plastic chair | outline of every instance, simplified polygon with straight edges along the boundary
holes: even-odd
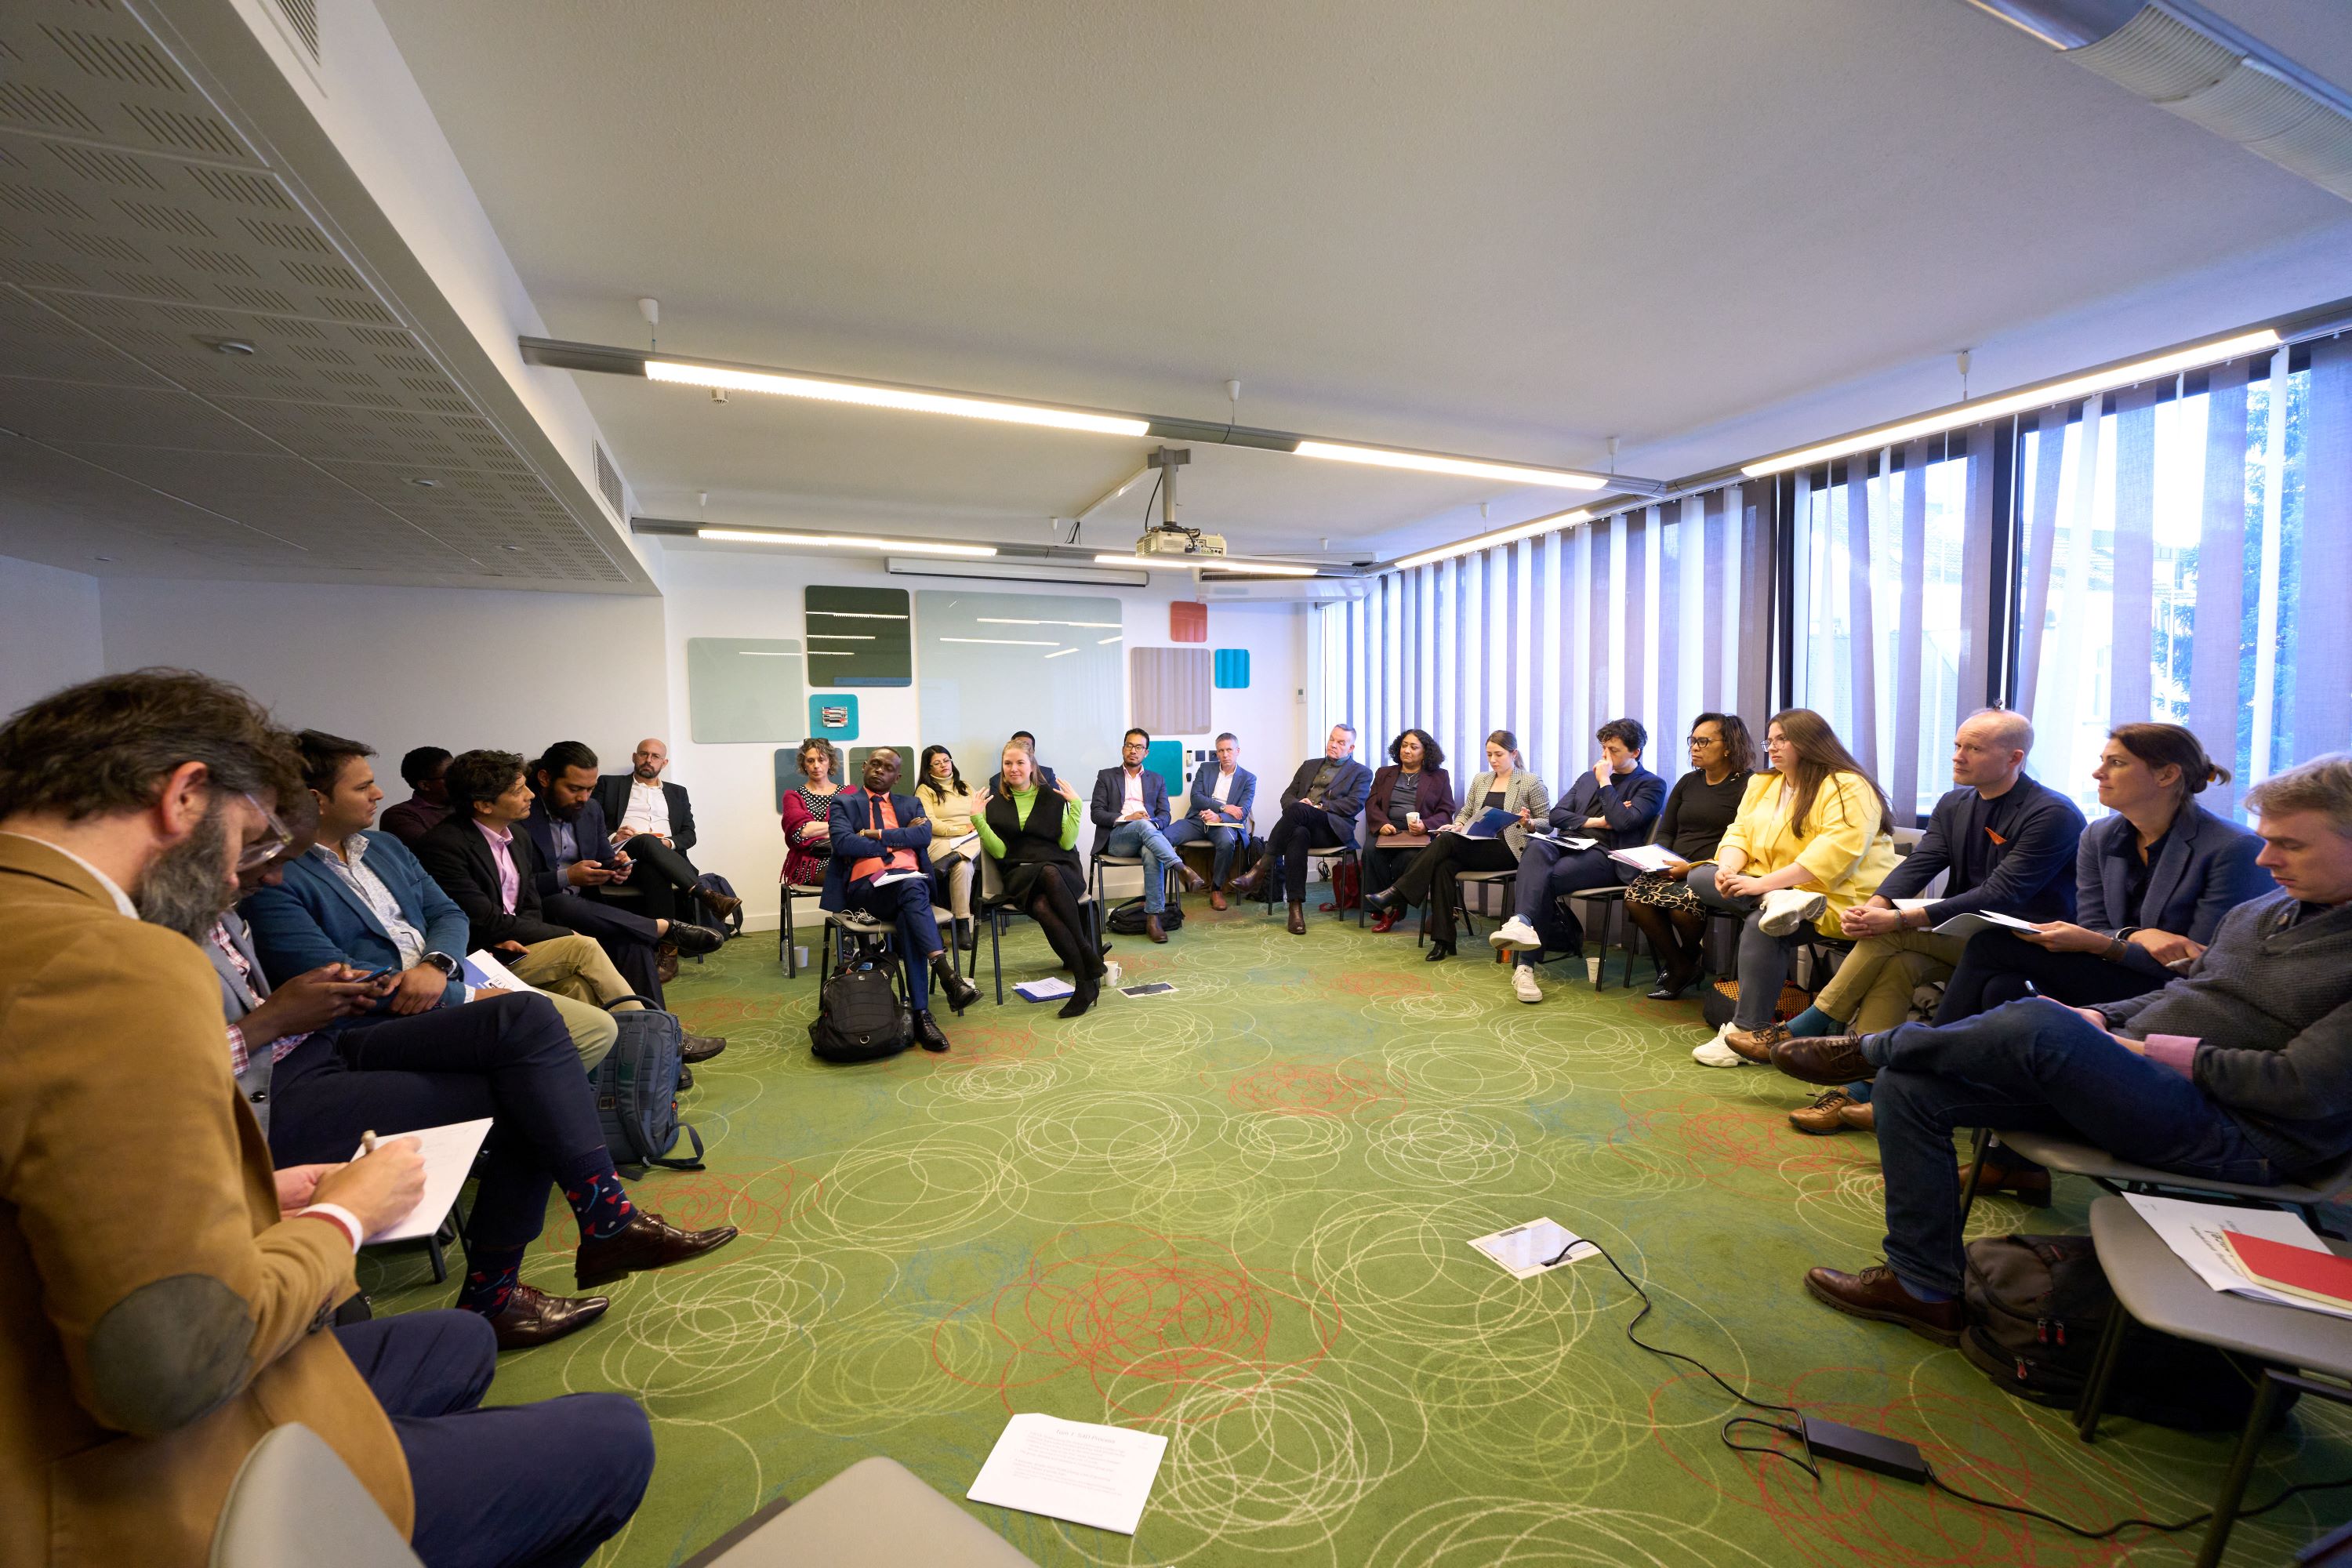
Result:
[[[2219,1196],[2296,1209],[2317,1229],[2319,1205],[2335,1201],[2352,1188],[2352,1155],[2317,1173],[2307,1184],[2288,1184],[2264,1187],[2227,1183],[2138,1165],[2119,1159],[2088,1143],[2051,1134],[1978,1129],[1974,1131],[1971,1158],[1961,1197],[1961,1221],[1964,1227],[1972,1207],[1980,1172],[1990,1147],[1995,1142],[2055,1173],[2076,1174],[2091,1179],[2111,1193],[2186,1193]]]
[[[272,1429],[250,1450],[233,1480],[215,1527],[209,1559],[210,1568],[302,1568],[331,1559],[339,1568],[422,1568],[421,1561],[340,1457],[312,1429],[295,1422]]]
[[[1587,911],[1579,911],[1579,923],[1585,941],[1580,944],[1579,954],[1586,965],[1589,980],[1596,991],[1604,987],[1606,954],[1612,927],[1618,927],[1624,956],[1622,984],[1631,988],[1633,962],[1639,942],[1639,931],[1624,914],[1625,887],[1618,883],[1606,886],[1573,890],[1561,896],[1558,902],[1566,905],[1587,905]],[[1601,952],[1596,957],[1587,954],[1596,925],[1601,929]],[[1591,918],[1591,912],[1598,910],[1599,921]]]
[[[1027,918],[1025,912],[1006,902],[1001,862],[995,857],[984,854],[980,858],[973,919],[986,921],[990,934],[992,977],[997,1005],[1002,1005],[1004,998],[1000,940],[1007,921],[1013,918]],[[1100,905],[1089,890],[1080,897],[1080,913],[1098,955],[1102,948]]]
[[[1508,919],[1507,910],[1515,889],[1517,872],[1515,868],[1478,871],[1461,871],[1454,873],[1453,893],[1465,938],[1475,941],[1477,935],[1469,907],[1467,889],[1473,887],[1483,889],[1492,887],[1500,888],[1507,912],[1498,919]],[[1482,891],[1480,912],[1492,916],[1493,910],[1485,908],[1486,900]]]
[[[2199,1568],[2219,1565],[2262,1441],[2275,1419],[2281,1394],[2291,1390],[2352,1405],[2352,1321],[2314,1311],[2255,1301],[2210,1289],[2120,1196],[2096,1199],[2089,1211],[2093,1241],[2117,1304],[2107,1319],[2076,1414],[2077,1435],[2086,1443],[2094,1441],[2107,1389],[2133,1321],[2189,1342],[2208,1344],[2266,1363],[2249,1416],[2220,1490],[2196,1563]],[[2323,1373],[2337,1382],[2321,1382],[2281,1368]]]
[[[1336,865],[1359,862],[1358,846],[1352,842],[1342,845],[1319,847],[1300,850],[1309,861],[1325,860]],[[1276,900],[1277,889],[1270,868],[1261,883],[1265,913],[1270,918]],[[1359,924],[1363,924],[1361,899],[1360,894],[1358,904]],[[1347,910],[1343,907],[1335,911],[1339,919],[1344,920]],[[1327,870],[1327,875],[1336,888],[1336,873]]]

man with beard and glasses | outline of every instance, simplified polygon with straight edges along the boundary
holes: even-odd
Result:
[[[608,885],[626,882],[635,868],[630,855],[614,843],[605,815],[595,799],[597,756],[585,743],[567,741],[550,746],[530,771],[536,801],[523,826],[540,862],[533,878],[546,920],[596,939],[638,993],[659,998],[663,981],[675,975],[677,957],[715,952],[725,941],[722,932],[686,921],[651,918],[604,900],[601,890]]]
[[[265,864],[288,843],[270,806],[297,789],[286,739],[245,694],[190,671],[147,670],[90,681],[30,705],[0,728],[0,1068],[10,1086],[0,1120],[0,1560],[84,1568],[198,1568],[208,1561],[215,1520],[246,1457],[275,1426],[300,1422],[329,1445],[432,1568],[580,1563],[634,1513],[654,1464],[648,1421],[630,1398],[596,1394],[493,1410],[477,1409],[494,1373],[495,1334],[478,1316],[426,1311],[330,1331],[334,1307],[354,1292],[353,1257],[361,1239],[404,1218],[423,1195],[423,1166],[414,1141],[395,1138],[352,1160],[353,1138],[317,1167],[274,1175],[265,1141],[226,1070],[219,977],[184,933],[204,935],[234,895],[234,878]],[[494,1003],[560,1042],[553,1015],[533,997]]]
[[[701,874],[687,856],[697,841],[697,830],[687,789],[660,777],[670,758],[665,742],[655,737],[639,742],[631,758],[631,772],[599,777],[592,795],[612,829],[613,840],[632,863],[626,885],[643,895],[646,914],[660,920],[694,912],[697,899],[719,921],[732,920],[742,908],[739,898],[697,889]]]

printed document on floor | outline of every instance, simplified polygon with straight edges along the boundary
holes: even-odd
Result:
[[[1167,1445],[1167,1437],[1115,1426],[1068,1421],[1040,1414],[1017,1414],[1011,1418],[967,1495],[968,1500],[1134,1535]]]
[[[1528,1279],[1548,1272],[1553,1267],[1570,1265],[1597,1254],[1599,1248],[1546,1217],[1473,1240],[1470,1244],[1517,1279]]]

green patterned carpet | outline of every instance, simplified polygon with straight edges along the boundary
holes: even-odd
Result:
[[[1543,1006],[1517,1004],[1483,945],[1444,965],[1422,963],[1408,925],[1380,938],[1324,915],[1298,940],[1251,907],[1218,917],[1195,902],[1194,920],[1165,947],[1118,939],[1128,980],[1170,979],[1174,994],[1107,1002],[1076,1022],[1012,997],[945,1022],[954,1053],[828,1068],[807,1052],[814,980],[784,981],[771,937],[746,936],[670,991],[688,1026],[730,1039],[686,1102],[710,1151],[706,1173],[652,1174],[634,1194],[680,1225],[738,1224],[744,1237],[704,1266],[628,1279],[595,1329],[501,1363],[498,1403],[592,1389],[632,1392],[654,1416],[661,1462],[644,1509],[600,1563],[674,1563],[778,1491],[800,1496],[864,1455],[887,1453],[959,1500],[1012,1412],[1144,1426],[1171,1443],[1134,1539],[962,1503],[1040,1563],[1401,1568],[1405,1564],[2093,1563],[2188,1562],[2197,1534],[2092,1543],[1855,1472],[1831,1469],[1820,1489],[1790,1464],[1727,1452],[1717,1429],[1736,1406],[1691,1370],[1633,1349],[1621,1332],[1639,1303],[1599,1258],[1522,1284],[1475,1254],[1468,1239],[1542,1215],[1601,1241],[1656,1300],[1644,1337],[1701,1358],[1758,1395],[1910,1437],[1956,1483],[2087,1521],[2194,1514],[2211,1500],[2229,1444],[2114,1420],[2095,1447],[2078,1444],[2064,1416],[2010,1400],[1960,1358],[1895,1329],[1842,1319],[1802,1294],[1804,1267],[1871,1261],[1882,1228],[1873,1142],[1798,1136],[1781,1119],[1803,1089],[1766,1070],[1697,1068],[1696,1005],[1650,1004],[1549,965]],[[2267,1500],[2284,1479],[2352,1475],[2352,1420],[2309,1401],[2267,1450],[2249,1499]],[[2271,1564],[2352,1510],[2352,1490],[2306,1494],[2237,1531],[2230,1563]],[[413,1252],[362,1266],[382,1310],[446,1304]],[[2091,1189],[2070,1179],[2051,1214],[1984,1202],[1980,1226],[2080,1229]],[[568,1289],[573,1226],[559,1202],[526,1277]],[[1025,922],[1007,941],[1008,977],[1044,973],[1052,958]]]

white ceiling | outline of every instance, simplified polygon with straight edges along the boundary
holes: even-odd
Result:
[[[1370,440],[1599,467],[1613,433],[1635,473],[1642,451],[1825,386],[1853,381],[2352,220],[2339,200],[2139,100],[1958,0],[1696,0],[1674,5],[1333,0],[1181,6],[861,0],[646,5],[625,0],[397,0],[384,16],[554,336],[642,345],[638,295],[662,300],[661,344],[677,352],[1157,413],[1224,418],[1226,377],[1243,380],[1242,422]],[[1034,538],[1134,468],[1143,443],[834,410],[585,375],[581,384],[647,511],[690,516],[697,489],[730,521],[850,516],[925,531]],[[1503,492],[1195,447],[1188,519],[1255,552],[1455,536],[1491,493],[1497,522],[1559,508],[1561,492]],[[2228,13],[2339,79],[2352,61],[2347,8],[2303,0],[2232,0]]]

